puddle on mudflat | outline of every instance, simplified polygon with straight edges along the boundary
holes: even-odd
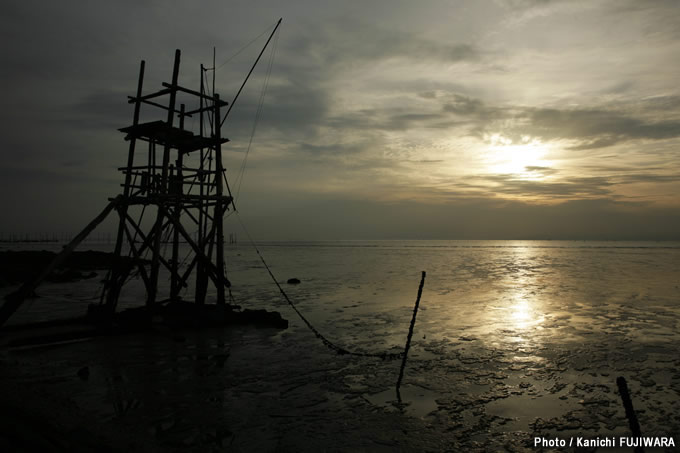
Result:
[[[530,431],[529,425],[537,418],[545,420],[556,418],[563,415],[569,410],[574,408],[574,403],[560,399],[557,395],[549,394],[538,396],[525,395],[512,395],[507,398],[503,398],[490,402],[486,405],[486,414],[513,420],[506,424],[506,429],[512,431]]]
[[[401,409],[405,414],[413,417],[422,418],[437,410],[438,406],[435,400],[441,395],[437,393],[418,386],[409,385],[405,385],[400,387],[401,403],[398,402],[395,388],[391,388],[380,393],[365,395],[366,400],[378,407],[386,408],[390,410],[397,410]]]

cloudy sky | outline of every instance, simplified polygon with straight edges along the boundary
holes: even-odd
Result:
[[[233,187],[247,149],[268,63],[273,55],[270,79],[237,201],[242,217],[260,239],[524,239],[680,239],[680,2],[672,0],[637,0],[355,1],[225,1],[51,2],[5,1],[0,26],[0,76],[4,87],[0,142],[0,198],[5,209],[0,221],[0,233],[77,231],[103,208],[108,197],[120,193],[118,167],[124,164],[127,146],[117,129],[130,124],[132,109],[125,97],[134,93],[141,58],[147,60],[146,90],[155,89],[170,78],[174,48],[183,50],[180,83],[198,88],[199,64],[212,65],[212,46],[217,48],[216,86],[224,99],[231,99],[278,18],[284,18],[280,29],[230,116],[223,134],[233,140],[222,149]]]

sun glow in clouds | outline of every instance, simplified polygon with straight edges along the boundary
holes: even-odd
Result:
[[[484,134],[484,142],[488,144],[485,162],[486,168],[492,174],[512,174],[521,179],[532,180],[543,180],[548,177],[538,169],[542,167],[548,167],[551,163],[543,159],[550,150],[550,145],[543,143],[541,140],[524,135],[517,141],[498,133],[493,134]]]

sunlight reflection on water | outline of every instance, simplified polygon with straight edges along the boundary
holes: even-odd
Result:
[[[533,312],[529,303],[525,300],[518,300],[515,304],[511,306],[511,319],[514,323],[516,327],[521,329],[525,328],[532,323],[533,319]]]
[[[286,291],[311,322],[338,341],[368,348],[402,346],[412,312],[421,270],[428,271],[415,333],[428,339],[469,337],[493,343],[522,342],[575,339],[595,329],[611,329],[611,323],[603,315],[635,320],[635,311],[651,305],[675,310],[677,297],[677,267],[680,244],[555,241],[337,241],[324,243],[260,243],[263,255],[280,281],[295,277],[303,282],[293,287],[284,285]],[[226,247],[228,274],[237,303],[245,307],[277,310],[290,320],[292,329],[306,329],[282,299],[250,246],[240,244]],[[17,321],[81,314],[101,286],[101,274],[96,278],[66,285],[45,284],[38,291],[42,297],[28,302],[17,314]],[[141,280],[133,280],[122,296],[120,306],[139,306],[145,298]],[[88,245],[84,248],[111,250],[111,244]],[[189,281],[185,297],[191,300],[193,283]],[[645,324],[645,332],[655,326]],[[162,291],[169,286],[162,281]]]
[[[632,381],[658,403],[678,402],[668,390],[680,365],[677,358],[680,243],[667,246],[546,241],[358,241],[348,242],[260,245],[264,256],[286,291],[313,325],[335,343],[352,350],[366,352],[399,351],[404,346],[422,269],[428,272],[402,388],[408,416],[425,419],[444,432],[472,427],[478,432],[530,430],[536,421],[559,417],[554,426],[570,426],[595,411],[603,422],[590,421],[588,426],[604,427],[618,396],[609,390],[617,374],[632,374]],[[56,349],[62,356],[39,364],[34,374],[45,375],[43,367],[50,366],[63,394],[81,392],[76,400],[102,417],[136,417],[151,421],[158,438],[184,441],[187,432],[217,420],[224,426],[259,429],[254,420],[278,413],[286,423],[309,415],[345,413],[345,421],[367,403],[371,413],[391,409],[398,363],[330,354],[287,306],[250,248],[239,245],[225,249],[235,298],[245,307],[275,309],[291,322],[288,330],[265,335],[259,331],[217,330],[178,335],[134,336],[79,343],[71,347],[79,353]],[[18,315],[30,319],[82,313],[88,302],[83,295],[96,294],[100,277],[68,285],[46,284]],[[121,299],[121,306],[141,304],[144,299],[142,280],[134,280]],[[78,367],[88,364],[92,370],[87,386],[76,375]],[[645,425],[659,426],[670,419],[661,415]],[[292,276],[301,279],[299,286],[284,285]]]
[[[544,263],[546,253],[543,249],[532,247],[523,242],[519,242],[508,248],[507,252],[499,256],[499,262],[489,264],[500,269],[498,281],[495,285],[497,288],[489,299],[497,301],[480,315],[486,318],[481,322],[487,325],[486,333],[494,343],[510,342],[516,344],[531,343],[536,347],[538,340],[536,333],[543,328],[542,325],[551,313],[550,298],[540,291],[546,286],[543,280],[553,269],[546,269]]]

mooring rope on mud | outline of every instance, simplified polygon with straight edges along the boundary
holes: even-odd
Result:
[[[325,346],[341,355],[350,355],[394,360],[400,358],[404,358],[400,371],[400,376],[399,381],[401,381],[406,361],[406,355],[409,348],[415,322],[415,315],[417,311],[424,284],[425,272],[422,273],[422,277],[418,291],[418,295],[414,309],[414,315],[411,322],[404,352],[394,353],[385,352],[381,353],[372,353],[351,351],[337,345],[324,336],[319,330],[315,328],[299,310],[286,293],[276,278],[260,252],[259,248],[249,233],[237,211],[235,211],[238,219],[248,238],[268,273],[278,288],[282,296],[305,324]]]

